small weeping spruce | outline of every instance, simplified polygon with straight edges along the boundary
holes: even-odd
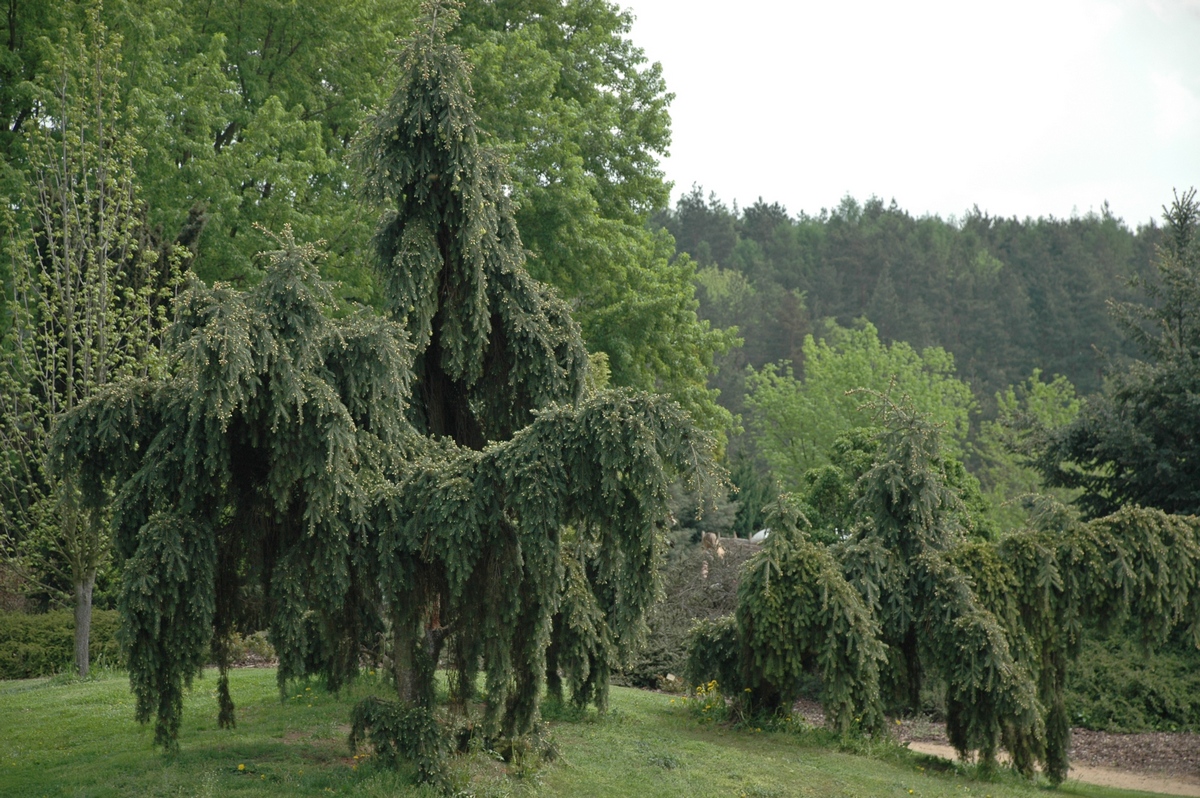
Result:
[[[387,759],[412,758],[425,778],[439,781],[444,740],[434,702],[434,668],[449,662],[453,710],[475,712],[478,675],[487,686],[477,727],[493,738],[523,736],[536,723],[554,618],[566,618],[556,661],[579,698],[604,705],[607,667],[638,638],[654,590],[670,480],[711,481],[713,444],[674,403],[650,394],[587,389],[587,351],[564,303],[527,274],[499,159],[478,144],[466,63],[444,37],[456,18],[454,5],[433,0],[399,56],[398,90],[369,122],[359,147],[370,196],[388,207],[375,236],[378,265],[391,320],[363,313],[336,320],[313,263],[318,253],[283,231],[262,283],[248,292],[194,285],[181,301],[170,349],[170,378],[124,382],[80,408],[58,425],[53,450],[58,470],[76,477],[95,505],[111,499],[124,580],[120,606],[139,721],[156,720],[156,741],[176,747],[183,692],[211,648],[220,666],[221,721],[233,723],[225,643],[258,598],[280,661],[279,682],[320,674],[333,689],[354,676],[365,651],[390,657],[399,702],[371,699],[354,710],[352,744],[368,738]]]
[[[156,720],[156,743],[176,746],[184,688],[204,663],[209,648],[220,666],[221,725],[234,722],[227,680],[227,640],[260,589],[273,622],[269,633],[281,657],[281,679],[316,669],[336,685],[357,667],[356,639],[373,629],[359,597],[374,593],[362,555],[362,524],[371,500],[370,485],[416,441],[403,416],[412,355],[403,330],[395,323],[363,314],[336,321],[324,314],[332,297],[317,277],[314,248],[297,245],[286,228],[269,258],[266,278],[249,292],[195,284],[180,297],[166,347],[169,377],[118,382],[58,422],[51,450],[58,471],[76,478],[87,502],[98,505],[111,498],[116,556],[123,570],[119,606],[138,720]]]
[[[816,669],[823,679],[826,715],[831,726],[844,732],[856,725],[869,732],[882,729],[882,710],[920,711],[922,689],[940,689],[945,695],[949,739],[962,755],[977,751],[983,763],[994,764],[1001,746],[1010,752],[1014,767],[1030,776],[1039,762],[1050,781],[1059,783],[1067,776],[1070,727],[1063,698],[1067,663],[1078,654],[1082,630],[1088,622],[1112,628],[1132,622],[1146,646],[1160,644],[1180,625],[1200,647],[1200,521],[1133,506],[1085,524],[1057,504],[1041,507],[1031,528],[1012,531],[993,540],[972,536],[962,523],[968,514],[948,481],[935,426],[908,407],[881,400],[883,426],[871,444],[871,463],[851,490],[855,526],[846,540],[825,548],[814,543],[805,532],[803,519],[781,502],[772,518],[773,535],[741,571],[736,615],[696,627],[689,649],[689,677],[698,683],[715,677],[758,710],[789,711],[805,670]]]

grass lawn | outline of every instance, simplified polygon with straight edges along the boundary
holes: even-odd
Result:
[[[113,672],[85,682],[61,678],[0,682],[0,796],[261,796],[272,795],[425,796],[433,793],[411,785],[411,774],[386,772],[367,760],[356,761],[349,753],[347,720],[352,704],[372,691],[387,696],[387,686],[368,677],[340,695],[328,694],[317,683],[295,687],[281,703],[272,669],[242,669],[231,673],[231,689],[239,710],[236,730],[216,729],[215,675],[197,681],[186,699],[180,753],[167,756],[153,749],[153,730],[134,723],[127,677]],[[532,773],[510,776],[504,764],[483,753],[455,760],[456,776],[478,796],[967,796],[999,798],[1061,795],[1128,796],[1144,795],[1070,783],[1054,792],[1005,774],[983,782],[892,745],[863,743],[858,754],[836,750],[823,733],[733,731],[699,723],[665,695],[614,687],[609,715],[550,713],[550,734],[560,754],[557,760]]]

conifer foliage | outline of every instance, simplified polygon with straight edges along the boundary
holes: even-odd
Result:
[[[1035,525],[991,540],[969,533],[960,496],[948,483],[936,427],[906,407],[885,401],[872,463],[853,487],[856,524],[848,538],[827,548],[812,543],[802,516],[787,512],[786,501],[776,504],[769,541],[743,568],[736,619],[696,628],[690,647],[691,678],[700,682],[716,677],[736,695],[744,690],[756,709],[788,709],[805,670],[817,670],[823,680],[827,719],[843,733],[857,723],[866,731],[879,729],[883,707],[901,713],[921,710],[923,691],[938,690],[944,697],[950,741],[964,756],[975,751],[989,764],[1004,746],[1018,769],[1031,776],[1038,761],[1056,783],[1067,776],[1070,726],[1063,698],[1067,663],[1078,654],[1084,625],[1118,628],[1131,622],[1146,646],[1161,644],[1180,625],[1200,646],[1200,526],[1194,517],[1170,516],[1158,510],[1128,507],[1103,518],[1081,523],[1062,507],[1049,502],[1035,512]]]
[[[377,262],[390,314],[409,329],[415,348],[416,391],[411,418],[422,433],[449,437],[462,446],[481,450],[486,441],[506,439],[532,420],[532,411],[552,403],[579,399],[587,357],[577,328],[564,304],[528,275],[499,156],[480,145],[470,91],[469,68],[460,49],[444,39],[458,18],[454,3],[428,3],[417,33],[398,55],[398,86],[388,102],[367,123],[359,148],[369,196],[388,207],[375,235]]]
[[[1190,514],[1200,513],[1200,475],[1193,449],[1198,438],[1196,399],[1200,377],[1200,205],[1194,188],[1176,197],[1169,208],[1164,208],[1165,235],[1155,261],[1157,280],[1145,282],[1149,304],[1118,303],[1111,307],[1129,342],[1137,346],[1142,358],[1112,373],[1104,391],[1087,399],[1077,419],[1044,437],[1034,463],[1050,485],[1083,489],[1077,503],[1092,517],[1108,514],[1129,503],[1155,507],[1169,513]]]
[[[272,610],[271,640],[280,654],[280,679],[315,670],[326,673],[335,685],[357,664],[353,636],[362,625],[352,596],[371,594],[355,555],[363,546],[361,525],[370,497],[366,473],[379,474],[411,434],[402,417],[412,358],[401,327],[366,315],[333,322],[323,312],[331,296],[316,275],[314,247],[297,245],[285,228],[263,282],[248,292],[195,284],[180,299],[168,347],[170,377],[122,381],[64,418],[55,431],[54,449],[60,473],[75,473],[90,504],[103,504],[112,488],[116,551],[124,572],[119,603],[138,720],[156,719],[156,741],[173,746],[179,727],[183,688],[203,664],[210,642],[224,672],[223,643],[237,623],[242,592],[252,581],[262,585]],[[223,724],[234,720],[224,674],[219,683]]]
[[[486,676],[482,727],[490,735],[517,736],[534,727],[555,615],[560,609],[578,634],[564,636],[559,660],[584,699],[603,704],[607,666],[636,639],[652,599],[671,479],[710,480],[713,444],[674,403],[644,393],[587,390],[587,354],[565,304],[527,275],[499,160],[478,144],[465,62],[444,36],[456,17],[452,4],[429,2],[421,25],[399,54],[398,90],[373,119],[360,148],[371,195],[390,206],[377,229],[376,247],[392,320],[364,312],[334,319],[330,291],[316,276],[316,248],[296,243],[286,228],[268,258],[266,279],[249,292],[195,285],[182,300],[169,351],[170,378],[122,382],[68,416],[57,428],[54,450],[58,471],[77,475],[94,505],[112,493],[118,549],[125,571],[121,608],[139,720],[157,719],[157,741],[176,746],[182,695],[210,645],[224,671],[224,640],[245,620],[246,596],[262,596],[282,682],[309,674],[323,675],[334,688],[354,675],[365,652],[390,660],[400,703],[392,710],[377,701],[355,713],[354,739],[375,741],[437,773],[433,669],[449,662],[454,706],[474,713],[477,675]],[[222,722],[233,722],[233,706],[224,677],[219,682]]]

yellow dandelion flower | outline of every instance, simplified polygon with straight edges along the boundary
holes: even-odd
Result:
[[[237,767],[238,771],[244,771],[245,769],[245,765],[244,763],[240,763]]]

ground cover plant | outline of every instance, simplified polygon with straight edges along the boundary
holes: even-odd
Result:
[[[176,753],[164,754],[153,745],[153,731],[129,719],[133,701],[124,672],[100,671],[86,682],[71,678],[12,681],[0,684],[0,796],[277,796],[430,796],[431,788],[415,785],[413,769],[386,770],[369,755],[354,759],[347,742],[349,708],[369,693],[390,690],[368,671],[336,695],[316,680],[299,684],[280,700],[273,669],[247,668],[230,671],[230,686],[239,703],[239,725],[233,729],[218,728],[214,698],[217,673],[211,669],[184,694],[183,734],[189,742]],[[1002,773],[987,782],[886,744],[841,748],[830,734],[818,731],[798,732],[700,723],[668,695],[614,687],[609,714],[551,707],[546,728],[558,754],[554,762],[531,770],[504,763],[482,750],[454,761],[452,775],[458,787],[479,796],[817,796],[842,795],[1027,798],[1046,794],[1043,788]],[[1067,782],[1057,794],[1118,798],[1137,794]]]

